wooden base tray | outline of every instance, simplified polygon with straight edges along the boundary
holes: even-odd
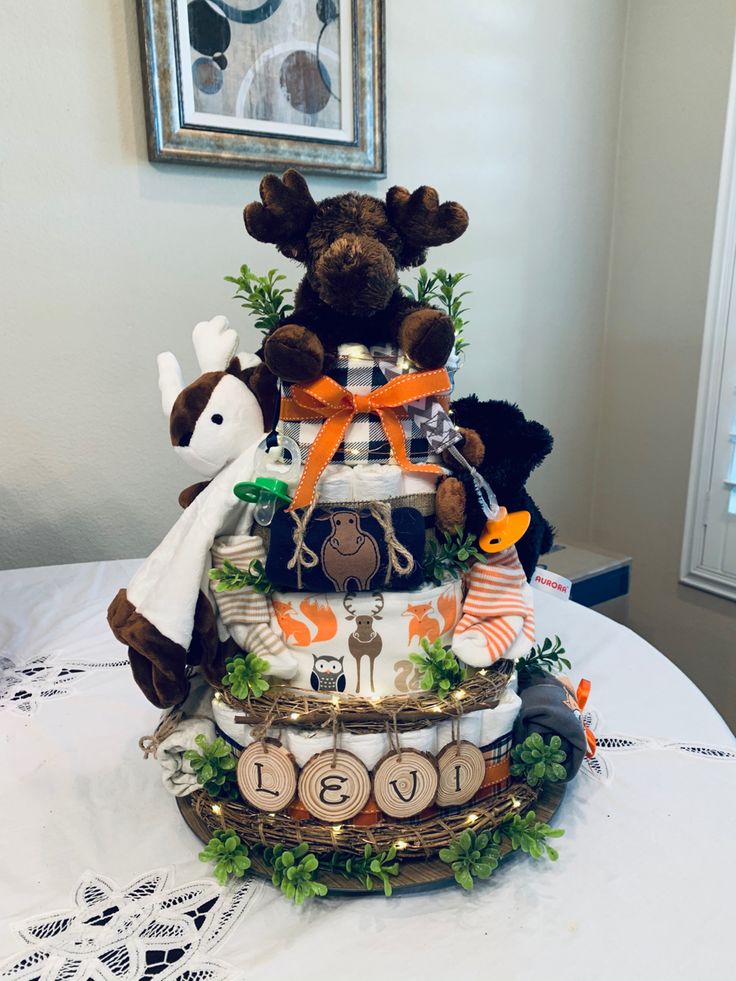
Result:
[[[450,867],[437,858],[420,856],[402,862],[399,875],[391,880],[394,892],[420,891],[456,884]],[[565,784],[546,785],[535,801],[528,801],[523,811],[533,806],[538,819],[547,822],[555,815],[565,794]],[[326,884],[331,895],[383,895],[380,887],[370,892],[359,882],[334,873],[320,872],[320,880]],[[177,804],[184,819],[192,831],[204,842],[209,841],[212,831],[210,824],[204,820],[192,797],[177,798]],[[271,872],[259,858],[252,856],[252,871],[257,875],[270,879]],[[505,841],[501,848],[502,857],[510,852],[510,845]],[[467,813],[471,814],[478,808],[467,804]],[[308,840],[308,833],[305,828],[304,840]]]

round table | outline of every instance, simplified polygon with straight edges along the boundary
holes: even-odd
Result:
[[[0,979],[175,979],[272,981],[277,978],[424,979],[488,977],[566,979],[729,979],[733,977],[731,877],[736,866],[736,740],[706,698],[669,660],[628,629],[578,605],[537,592],[538,637],[559,634],[573,664],[570,676],[593,682],[589,706],[600,749],[572,783],[554,822],[565,828],[557,864],[515,855],[470,894],[454,888],[424,894],[354,899],[328,898],[294,909],[271,885],[252,880],[220,889],[197,858],[200,845],[178,815],[176,801],[164,792],[156,762],[144,759],[137,740],[154,729],[159,715],[133,684],[124,652],[106,628],[105,609],[118,588],[128,582],[138,562],[119,561],[0,572],[0,706],[3,723],[3,887],[0,891]]]

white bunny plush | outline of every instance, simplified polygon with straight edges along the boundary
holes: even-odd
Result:
[[[159,378],[163,409],[169,420],[171,441],[178,455],[208,479],[183,490],[178,501],[186,509],[164,540],[110,605],[107,618],[117,638],[127,645],[134,678],[151,702],[163,708],[178,704],[189,691],[189,670],[196,665],[209,683],[221,681],[227,659],[240,649],[257,654],[266,662],[269,674],[287,679],[295,673],[298,663],[270,626],[272,612],[269,598],[247,587],[227,594],[212,592],[206,570],[229,559],[247,565],[254,559],[266,560],[261,539],[249,534],[248,509],[231,492],[237,479],[251,479],[255,447],[272,425],[278,394],[276,378],[255,356],[235,353],[240,340],[222,316],[196,325],[192,337],[201,375],[185,388],[177,359],[170,352],[158,356]]]
[[[254,354],[238,353],[239,337],[223,315],[198,323],[193,330],[193,346],[202,375],[185,388],[179,363],[171,351],[158,355],[159,384],[163,411],[169,419],[171,441],[176,453],[196,471],[208,479],[183,490],[178,501],[186,508],[214,476],[237,457],[271,427],[278,395],[276,379]]]

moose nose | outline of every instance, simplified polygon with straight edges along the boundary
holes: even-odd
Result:
[[[313,275],[317,291],[324,302],[338,311],[357,316],[366,316],[387,306],[398,284],[398,280],[393,256],[383,244],[367,235],[345,234],[336,240],[320,255],[315,264]]]
[[[178,442],[178,446],[183,447],[188,447],[190,443],[193,433],[192,431],[185,431],[180,435]]]

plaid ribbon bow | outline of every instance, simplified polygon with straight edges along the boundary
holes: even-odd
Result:
[[[321,418],[325,420],[307,455],[302,475],[289,510],[294,510],[308,506],[314,499],[316,484],[339,447],[349,426],[357,413],[372,413],[378,416],[398,465],[405,471],[442,474],[442,468],[434,464],[414,464],[409,458],[397,409],[423,398],[448,393],[452,387],[446,369],[437,369],[398,376],[379,388],[367,394],[355,394],[327,376],[323,376],[308,386],[292,386],[291,399],[282,400],[281,418],[289,420]]]

